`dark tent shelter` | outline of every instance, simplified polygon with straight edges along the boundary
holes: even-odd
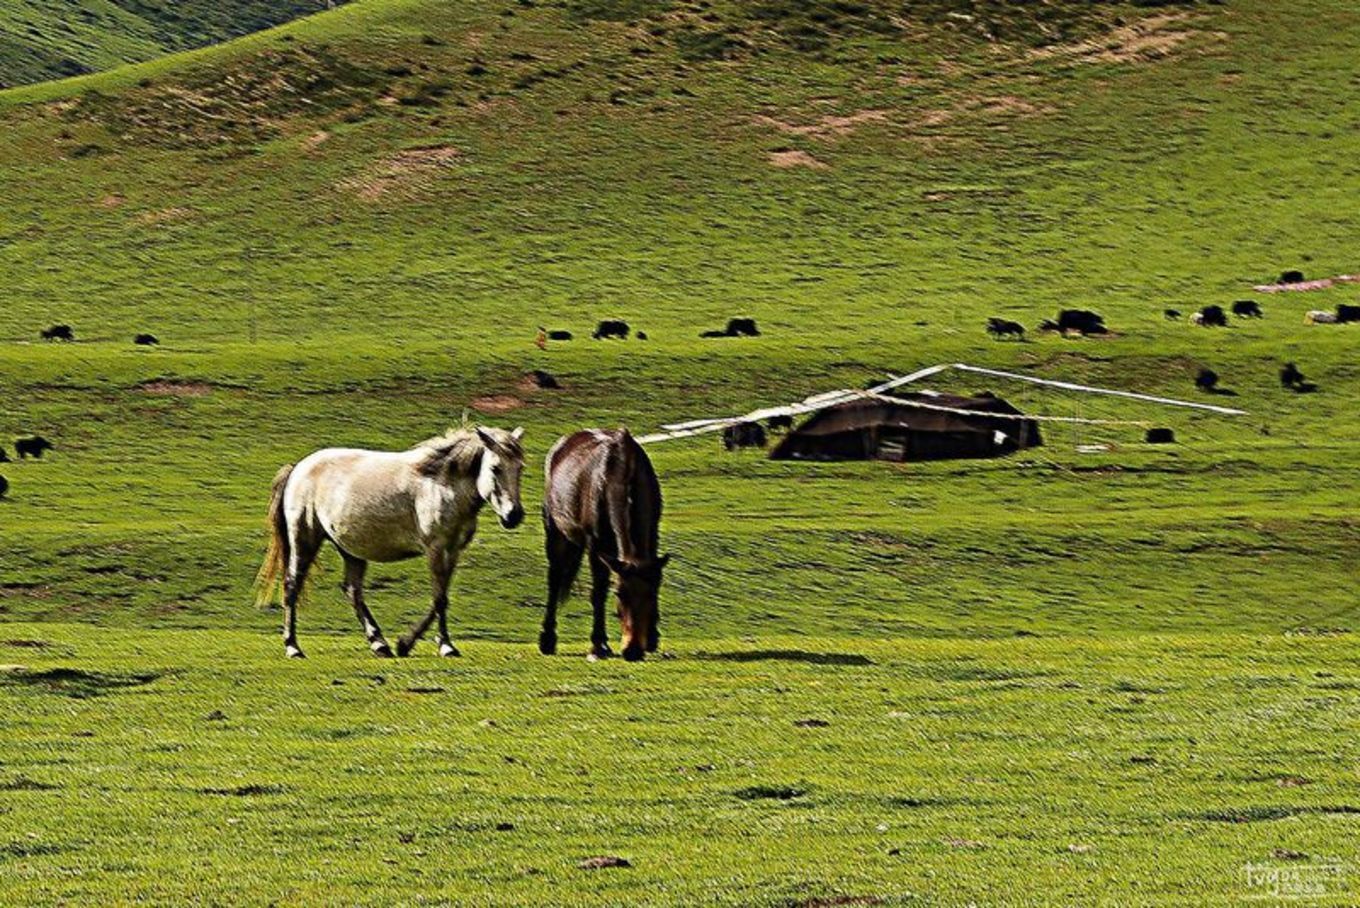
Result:
[[[941,459],[994,457],[1043,444],[1036,420],[1007,418],[996,415],[1023,416],[1020,411],[1002,399],[987,392],[971,397],[925,391],[902,394],[892,397],[881,395],[853,400],[822,410],[785,436],[769,455],[773,459],[818,460],[822,461],[877,459],[897,462]]]

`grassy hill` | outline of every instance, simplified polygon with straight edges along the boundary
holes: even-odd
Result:
[[[158,57],[171,52],[217,43],[328,8],[325,0],[229,0],[222,2],[151,0],[100,0],[78,3],[67,0],[4,0],[0,5],[0,88],[83,74]]]
[[[1248,894],[1244,864],[1354,863],[1355,574],[1356,336],[1351,326],[1305,326],[1304,312],[1356,301],[1356,287],[1262,296],[1249,288],[1297,266],[1313,277],[1355,272],[1359,12],[1340,0],[1200,4],[574,0],[475,4],[369,0],[229,43],[78,79],[0,92],[0,439],[38,431],[58,445],[48,460],[0,466],[12,489],[0,506],[0,665],[0,696],[18,719],[0,756],[0,861],[16,868],[24,902],[99,898],[339,901],[405,900],[694,904],[966,903],[1230,903]],[[1046,425],[1047,446],[1003,461],[920,464],[791,464],[723,453],[712,438],[651,448],[668,501],[663,543],[677,556],[662,594],[668,662],[587,666],[581,602],[563,616],[559,659],[534,653],[543,571],[539,530],[484,528],[456,578],[451,624],[468,657],[450,667],[425,652],[396,666],[368,658],[330,573],[299,620],[308,663],[279,658],[275,613],[249,605],[268,483],[277,467],[323,445],[408,446],[463,416],[528,427],[530,513],[539,458],[562,431],[727,414],[949,360],[1188,398],[1197,370],[1211,366],[1250,416],[1234,419],[992,384],[1030,412],[1172,426],[1179,445],[1144,446],[1142,425]],[[1071,305],[1104,313],[1112,337],[993,342],[982,325],[993,314],[1033,324]],[[371,604],[385,627],[415,618],[427,585],[414,565],[377,569]],[[1162,314],[1256,297],[1266,317],[1211,331]],[[602,317],[625,317],[648,341],[592,342],[588,331]],[[758,319],[759,339],[700,340],[734,314]],[[1320,391],[1284,392],[1275,372],[1295,360]],[[580,871],[575,862],[607,852],[633,859],[634,869]],[[537,325],[573,329],[579,340],[535,348]],[[42,344],[39,329],[69,322],[78,342]],[[533,367],[559,376],[557,393],[524,384]],[[958,376],[933,386],[978,391]]]

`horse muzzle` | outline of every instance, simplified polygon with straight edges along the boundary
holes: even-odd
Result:
[[[517,505],[509,512],[499,518],[502,526],[506,529],[513,529],[519,526],[523,521],[525,513],[522,507]]]

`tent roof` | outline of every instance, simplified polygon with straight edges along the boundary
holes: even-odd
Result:
[[[1021,415],[1020,411],[1002,399],[986,393],[971,397],[926,391],[896,395],[903,403],[885,395],[853,400],[821,410],[795,430],[794,434],[820,436],[886,426],[921,431],[956,432],[990,432],[995,427],[985,417],[989,414]],[[967,413],[956,413],[927,407],[937,407],[976,412],[979,418],[973,418]],[[927,406],[912,406],[912,402],[918,402]]]

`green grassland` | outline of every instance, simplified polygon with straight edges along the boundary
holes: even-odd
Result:
[[[0,3],[0,88],[109,69],[123,64],[148,60],[170,52],[208,45],[255,31],[325,8],[325,0],[99,0],[5,0]]]
[[[44,461],[0,465],[12,488],[0,514],[0,878],[15,902],[92,901],[769,904],[1203,904],[1241,901],[1246,862],[1349,867],[1327,898],[1351,905],[1360,889],[1356,860],[1356,455],[1360,450],[1355,326],[1305,326],[1304,312],[1358,301],[1356,285],[1259,298],[1266,317],[1208,331],[1161,315],[1241,298],[1288,267],[1317,277],[1358,271],[1354,201],[1360,191],[1360,11],[1339,0],[1176,5],[605,0],[484,4],[367,0],[237,41],[91,76],[0,93],[0,440],[38,431],[58,446]],[[1031,412],[1170,425],[1180,444],[1144,446],[1141,425],[1045,426],[1048,445],[1003,460],[925,464],[792,464],[723,453],[713,437],[651,447],[666,500],[662,661],[586,664],[587,619],[578,598],[562,616],[560,657],[533,652],[544,576],[539,528],[484,528],[455,578],[450,623],[463,660],[370,658],[330,567],[299,618],[305,664],[282,659],[276,612],[251,605],[268,484],[278,466],[323,445],[407,446],[464,417],[528,427],[527,509],[538,507],[537,464],[558,434],[589,424],[652,429],[956,360],[1185,398],[1201,365],[1216,369],[1248,416],[1231,418],[990,383]],[[1103,312],[1112,337],[994,342],[982,330],[992,314],[1032,324],[1070,305]],[[374,569],[370,604],[386,629],[416,618],[428,584],[413,565]],[[593,342],[588,331],[602,317],[625,317],[648,341]],[[758,318],[761,338],[700,340],[732,314]],[[1280,390],[1275,373],[1288,358],[1321,387],[1309,396]],[[575,330],[577,341],[535,348],[537,325]],[[634,867],[588,871],[575,865],[600,853],[626,857]],[[42,344],[38,329],[69,322],[76,344]],[[563,391],[526,387],[531,368],[555,373]],[[953,375],[932,386],[976,392],[988,384]]]

